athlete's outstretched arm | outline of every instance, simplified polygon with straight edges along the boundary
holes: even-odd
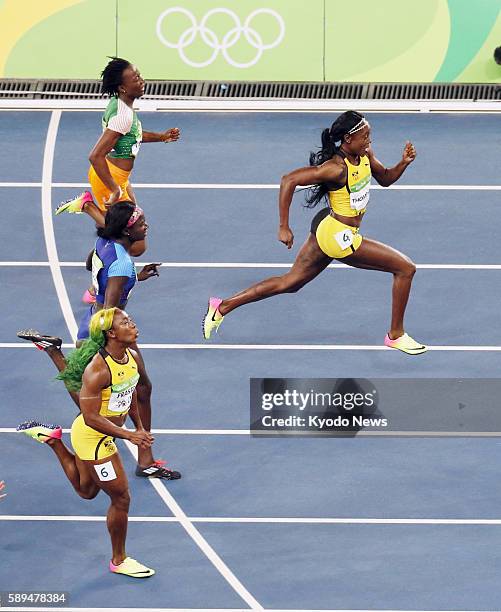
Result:
[[[408,141],[405,146],[401,160],[392,168],[386,168],[375,156],[371,147],[368,151],[368,155],[370,162],[372,175],[381,186],[387,187],[394,183],[399,179],[410,163],[412,163],[416,157],[416,151],[412,143]]]
[[[104,308],[111,308],[120,306],[124,287],[130,277],[122,276],[110,276],[106,286]],[[144,266],[137,276],[138,281],[143,281],[159,275],[157,268],[162,264],[160,263],[152,263]]]
[[[142,142],[146,143],[153,142],[162,142],[166,143],[173,142],[177,141],[180,137],[180,132],[179,128],[171,128],[163,132],[157,132],[143,131],[142,136]]]
[[[289,211],[296,186],[305,186],[327,182],[337,184],[343,184],[346,178],[346,166],[337,160],[332,159],[319,166],[310,166],[297,169],[283,176],[281,180],[279,196],[279,226],[278,239],[282,242],[290,249],[293,244],[294,237],[289,225]]]

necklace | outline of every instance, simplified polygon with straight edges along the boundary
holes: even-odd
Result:
[[[127,363],[128,359],[128,355],[127,352],[126,352],[123,358],[119,359],[115,357],[112,355],[110,355],[115,362],[119,364],[123,364]]]

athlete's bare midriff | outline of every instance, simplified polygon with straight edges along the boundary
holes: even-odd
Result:
[[[112,164],[117,167],[125,171],[130,172],[133,168],[134,162],[134,158],[119,158],[107,156],[107,160]]]
[[[107,416],[103,417],[105,418],[113,423],[119,427],[122,427],[125,422],[128,413],[127,413],[123,415],[113,416]]]
[[[363,217],[365,213],[361,213],[361,214],[354,217],[349,217],[341,215],[331,210],[330,214],[337,220],[344,224],[348,225],[352,227],[360,227]]]

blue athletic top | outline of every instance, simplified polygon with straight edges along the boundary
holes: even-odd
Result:
[[[130,256],[122,245],[114,241],[98,237],[92,259],[92,279],[94,287],[96,291],[96,301],[104,305],[107,282],[110,277],[127,277],[120,299],[120,304],[124,304],[128,299],[131,292],[137,280],[136,270],[133,262]]]

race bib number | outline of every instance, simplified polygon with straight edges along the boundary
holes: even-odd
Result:
[[[131,155],[135,157],[136,157],[139,151],[141,144],[142,141],[136,141],[132,147],[131,150]]]
[[[334,238],[342,250],[350,247],[353,243],[354,236],[351,230],[346,229],[341,231],[334,234]]]
[[[116,473],[114,469],[112,461],[108,461],[108,462],[96,465],[93,466],[97,474],[100,481],[110,481],[116,479],[117,477]]]
[[[359,191],[354,192],[350,192],[350,206],[352,210],[360,211],[366,208],[369,201],[370,193],[370,182],[364,188]]]
[[[92,286],[94,287],[96,295],[99,291],[98,274],[100,270],[105,266],[98,256],[95,249],[92,256]]]
[[[131,404],[133,392],[135,387],[133,387],[118,393],[112,393],[109,399],[108,410],[112,412],[122,413],[128,410]]]
[[[108,411],[113,412],[122,413],[127,411],[130,407],[134,391],[136,387],[139,377],[138,373],[131,383],[124,388],[120,388],[120,385],[113,385],[108,405]]]

